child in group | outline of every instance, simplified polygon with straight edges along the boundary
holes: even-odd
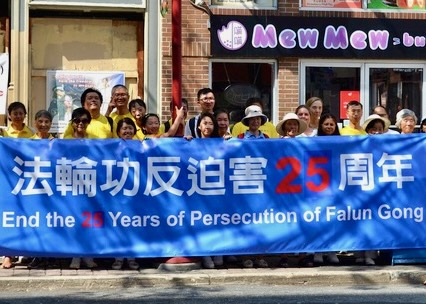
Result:
[[[34,133],[30,128],[25,125],[24,121],[26,117],[27,113],[26,109],[24,104],[18,101],[10,104],[8,108],[8,119],[11,123],[9,127],[3,131],[3,137],[24,138],[30,138]]]
[[[182,106],[179,110],[176,106],[176,118],[169,130],[167,132],[163,133],[160,132],[160,119],[158,115],[153,113],[149,113],[144,115],[142,119],[142,130],[144,134],[146,139],[152,138],[173,137],[176,133],[180,125],[184,119],[184,110]]]
[[[145,102],[141,99],[140,98],[136,98],[136,99],[131,100],[128,105],[129,110],[134,119],[136,126],[137,126],[135,136],[136,134],[135,139],[140,139],[140,140],[144,139],[145,136],[142,131],[142,119],[146,113],[146,106]]]
[[[126,117],[117,122],[117,134],[119,138],[126,140],[131,140],[133,139],[135,134],[136,134],[137,127],[135,123],[131,118],[127,117]],[[115,260],[111,267],[114,270],[118,270],[122,269],[124,262],[124,258],[115,258]],[[127,258],[127,262],[128,268],[132,270],[136,270],[140,267],[139,265],[134,258]]]
[[[53,120],[51,113],[46,110],[39,110],[35,115],[35,119],[34,124],[36,131],[36,133],[30,138],[33,139],[53,139],[54,137],[49,133],[52,123],[52,118]]]
[[[128,140],[129,139],[133,139],[137,131],[137,127],[135,123],[131,118],[125,117],[118,122],[117,127],[117,134],[119,138]]]

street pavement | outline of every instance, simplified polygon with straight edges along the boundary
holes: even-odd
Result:
[[[279,256],[267,256],[270,268],[260,268],[244,269],[239,263],[225,264],[221,269],[201,269],[199,263],[175,265],[166,265],[155,259],[144,259],[138,260],[142,267],[138,270],[111,270],[112,259],[95,259],[99,266],[95,269],[84,269],[74,270],[68,268],[69,260],[60,259],[57,267],[44,269],[28,269],[25,263],[16,263],[12,269],[0,269],[0,289],[4,291],[56,290],[65,289],[72,289],[87,290],[132,287],[173,286],[186,286],[236,284],[281,285],[308,285],[317,286],[358,285],[411,284],[422,285],[426,278],[426,265],[380,265],[372,266],[356,265],[352,257],[340,256],[341,265],[337,266],[326,265],[315,267],[299,267],[296,260],[297,257],[290,258],[289,268],[278,268]]]

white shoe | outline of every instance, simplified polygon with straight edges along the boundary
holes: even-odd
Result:
[[[111,269],[116,270],[121,270],[123,266],[124,259],[120,259],[116,258],[114,262],[111,266]]]
[[[250,259],[246,259],[248,260],[244,260],[243,263],[243,268],[253,268],[253,261]]]
[[[202,258],[202,264],[203,268],[210,269],[214,269],[215,267],[215,265],[211,257],[209,256],[207,256]]]
[[[88,267],[86,268],[95,268],[99,266],[94,262],[93,258],[85,257],[83,258],[82,259],[83,263]]]
[[[223,266],[224,262],[223,261],[223,256],[214,256],[213,259],[214,265],[217,267]]]
[[[323,258],[323,254],[321,253],[322,254],[318,253],[315,253],[314,256],[314,263],[317,264],[323,264],[324,262]]]
[[[140,266],[135,260],[136,259],[127,259],[128,268],[132,270],[137,270],[141,267]]]
[[[268,268],[268,263],[263,259],[257,259],[254,261],[254,265],[258,268]]]
[[[340,263],[339,259],[336,254],[337,253],[330,253],[327,255],[327,259],[329,263],[334,264],[338,264]]]
[[[373,266],[375,265],[375,261],[371,258],[365,258],[365,265],[369,266]]]
[[[79,269],[81,264],[81,258],[73,258],[69,266],[69,268],[74,269]]]

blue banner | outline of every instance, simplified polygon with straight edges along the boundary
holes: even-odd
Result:
[[[0,253],[7,255],[75,256],[79,255],[157,257],[306,252],[412,248],[426,248],[424,213],[426,184],[425,137],[419,134],[386,136],[330,137],[254,140],[195,139],[191,141],[176,138],[140,141],[108,140],[35,140],[0,138],[0,151],[2,158],[0,169]]]

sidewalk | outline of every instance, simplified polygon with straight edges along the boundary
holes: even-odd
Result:
[[[155,268],[142,268],[138,271],[130,270],[114,270],[101,266],[95,270],[86,269],[72,270],[65,267],[54,269],[29,269],[24,265],[17,264],[13,269],[0,269],[0,288],[4,291],[52,290],[69,289],[89,290],[122,287],[173,286],[220,285],[225,284],[288,285],[322,285],[326,286],[339,285],[413,284],[422,285],[426,278],[426,265],[370,266],[347,265],[339,266],[325,266],[309,268],[300,268],[292,265],[288,268],[275,268],[273,258],[269,258],[268,261],[272,267],[263,269],[245,269],[232,265],[226,268],[213,270],[201,269],[182,271],[159,270]]]

